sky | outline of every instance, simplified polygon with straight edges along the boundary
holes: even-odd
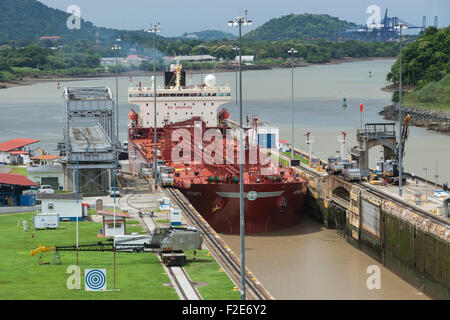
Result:
[[[70,5],[80,6],[82,19],[92,22],[96,26],[120,29],[135,30],[147,29],[151,23],[161,22],[161,36],[179,36],[186,32],[193,32],[205,30],[220,30],[237,34],[237,28],[228,26],[227,21],[243,14],[246,8],[248,12],[248,18],[253,21],[252,27],[244,27],[243,34],[263,24],[272,18],[275,18],[292,13],[300,14],[307,13],[328,14],[342,19],[360,24],[365,24],[370,14],[366,13],[368,6],[377,5],[380,9],[382,18],[387,7],[389,16],[397,16],[407,22],[417,26],[422,26],[422,17],[426,16],[428,26],[434,24],[434,16],[438,16],[439,22],[438,27],[448,26],[450,22],[450,0],[219,0],[187,0],[183,1],[175,0],[169,1],[135,0],[38,0],[48,6],[66,11]]]

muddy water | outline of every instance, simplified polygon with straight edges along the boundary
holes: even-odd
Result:
[[[362,252],[354,248],[333,230],[327,229],[307,216],[302,223],[292,228],[262,236],[246,236],[246,264],[275,298],[280,299],[428,299],[428,297],[374,260]],[[374,265],[378,266],[380,271],[380,289],[368,289],[367,280],[374,273],[367,273],[367,268]],[[221,235],[237,255],[240,256],[240,249],[239,235]]]

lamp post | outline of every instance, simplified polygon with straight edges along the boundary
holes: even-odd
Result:
[[[425,186],[425,202],[429,201],[428,200],[427,192],[428,188],[428,179],[427,168],[423,168],[423,170],[425,170],[426,179]]]
[[[122,39],[116,39],[116,44],[113,45],[112,50],[115,51],[115,65],[116,95],[116,107],[115,114],[116,129],[115,136],[116,134],[117,144],[119,141],[119,131],[118,118],[119,102],[118,95],[119,97],[118,86],[118,51],[121,50],[119,43]]]
[[[161,31],[161,28],[159,23],[159,21],[157,25],[150,25],[150,27],[148,31],[149,33],[153,33],[154,47],[153,75],[154,107],[154,157],[153,174],[153,178],[156,186],[157,182],[158,184],[157,175],[157,121],[156,104],[157,106],[156,97],[156,33]]]
[[[287,53],[291,54],[291,136],[292,134],[291,141],[291,160],[294,160],[294,74],[293,57],[295,53],[299,53],[294,48],[290,48],[287,52]]]
[[[202,62],[203,56],[203,51],[206,47],[204,45],[200,45],[199,47],[201,56],[200,57],[201,73],[201,84],[203,87],[203,60]]]
[[[394,26],[395,29],[399,29],[399,156],[399,196],[402,197],[402,187],[403,181],[402,183],[403,168],[402,164],[403,160],[403,147],[401,138],[402,130],[402,118],[403,120],[402,113],[402,42],[402,29],[407,29],[407,25],[401,23]]]
[[[238,122],[237,105],[238,107],[238,96],[237,92],[238,84],[238,72],[239,68],[236,68],[235,76],[236,88],[236,101],[235,105],[236,117],[236,122]],[[234,50],[236,53],[235,58],[237,54],[238,56],[239,51],[239,47],[236,45],[231,49]]]
[[[242,98],[242,26],[248,26],[252,24],[252,21],[247,19],[247,10],[245,10],[245,17],[240,16],[228,21],[228,26],[237,26],[239,29],[239,108],[239,140],[240,148],[239,146],[240,154],[239,160],[240,166],[240,175],[239,179],[240,189],[240,244],[241,268],[241,300],[246,300],[245,283],[245,230],[244,207],[244,203],[243,166],[243,139],[242,135],[243,121]]]

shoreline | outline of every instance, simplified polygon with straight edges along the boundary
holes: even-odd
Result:
[[[104,73],[92,74],[88,74],[76,76],[69,76],[53,75],[36,78],[25,77],[25,78],[10,82],[0,82],[0,89],[6,89],[33,85],[43,83],[65,82],[82,81],[97,79],[114,77],[116,74],[109,72],[102,72]],[[395,57],[371,57],[359,58],[345,57],[341,59],[331,59],[330,61],[322,63],[310,63],[306,62],[294,63],[294,67],[307,67],[317,65],[331,65],[345,63],[362,61],[385,60],[395,59]],[[276,69],[291,68],[290,62],[285,64],[251,65],[242,65],[242,71],[269,70]],[[151,77],[153,75],[153,71],[148,71],[136,70],[117,74],[119,77],[140,76],[147,76]],[[236,71],[237,65],[220,65],[213,71],[214,73],[231,72]],[[188,70],[193,74],[200,74],[202,70]],[[157,71],[157,75],[159,76],[163,75],[163,71]],[[202,71],[205,74],[212,70],[206,69]]]
[[[422,110],[422,109],[411,108],[403,106],[403,115],[409,114],[410,116],[409,124],[415,126],[420,127],[424,127],[428,130],[434,131],[438,133],[446,135],[450,135],[450,115],[442,112]],[[379,113],[384,119],[398,121],[399,116],[398,113],[398,108],[393,104],[383,108]]]

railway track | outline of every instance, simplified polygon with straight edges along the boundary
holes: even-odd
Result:
[[[241,282],[240,267],[240,261],[226,244],[206,222],[204,219],[179,192],[179,191],[172,188],[167,188],[165,190],[170,198],[185,212],[184,217],[190,225],[197,227],[204,234],[204,241],[211,253],[238,288]],[[245,281],[247,297],[251,300],[265,300],[274,299],[258,280],[250,271],[246,270],[246,274]]]
[[[167,273],[171,279],[176,291],[179,295],[182,300],[202,300],[202,298],[196,289],[183,268],[179,267],[166,267]]]

